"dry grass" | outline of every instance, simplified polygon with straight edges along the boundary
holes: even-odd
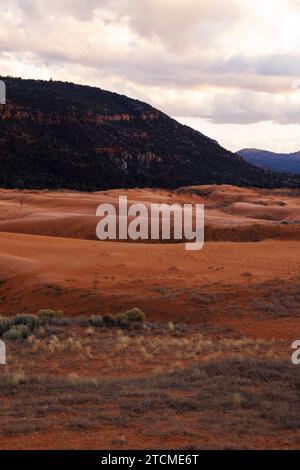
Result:
[[[31,434],[46,429],[41,427],[47,415],[47,429],[59,425],[65,434],[71,429],[79,432],[114,426],[120,435],[130,428],[138,429],[140,420],[152,419],[152,425],[159,436],[162,428],[168,428],[169,424],[174,434],[174,419],[187,423],[194,422],[189,432],[195,442],[201,429],[215,426],[220,430],[225,427],[228,431],[226,437],[242,433],[241,439],[253,434],[276,433],[291,430],[295,432],[295,447],[297,433],[300,429],[299,373],[284,361],[269,359],[251,359],[232,357],[200,363],[191,367],[184,367],[168,373],[153,373],[146,377],[125,378],[81,377],[75,374],[62,377],[45,375],[41,376],[26,376],[22,373],[14,374],[3,374],[0,379],[0,389],[2,397],[11,399],[11,406],[1,410],[5,419],[0,431],[2,436]],[[70,419],[66,421],[63,411],[67,406]],[[214,416],[214,426],[212,426],[209,416]],[[26,425],[24,418],[26,412]]]
[[[300,404],[299,400],[300,370],[291,365],[289,356],[280,352],[281,343],[215,334],[208,327],[201,332],[190,327],[178,334],[177,324],[148,325],[142,330],[124,330],[116,328],[79,327],[74,319],[71,327],[46,325],[38,328],[24,341],[9,343],[7,372],[0,374],[1,413],[2,419],[0,434],[2,439],[9,439],[5,445],[9,447],[21,439],[25,447],[32,447],[32,435],[35,443],[42,441],[44,433],[51,434],[51,447],[72,448],[74,438],[77,446],[122,448],[147,447],[153,448],[178,447],[210,448],[243,447],[263,448],[268,446],[295,448],[300,427]],[[57,439],[62,433],[64,437],[63,443]],[[135,440],[128,439],[129,429]]]

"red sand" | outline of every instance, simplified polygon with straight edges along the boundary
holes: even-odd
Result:
[[[276,341],[275,345],[289,359],[291,341],[300,333],[299,306],[300,254],[299,246],[300,238],[300,202],[296,191],[271,191],[236,188],[229,186],[203,186],[172,191],[154,190],[111,191],[90,194],[69,192],[0,190],[0,315],[14,315],[21,312],[36,313],[39,308],[61,308],[67,316],[89,316],[93,314],[116,313],[136,305],[145,311],[148,321],[171,321],[194,325],[191,331],[210,332],[215,339],[232,338],[244,336]],[[116,202],[119,194],[126,194],[130,201],[181,202],[205,203],[206,209],[206,222],[208,239],[218,239],[218,242],[207,242],[201,251],[185,251],[184,244],[103,242],[94,239],[97,220],[95,216],[96,207],[102,202]],[[1,438],[1,448],[52,448],[56,446],[72,448],[108,448],[120,428],[106,426],[100,440],[92,433],[69,432],[64,440],[59,429],[49,432]],[[178,447],[191,444],[189,438],[182,439],[181,432],[188,422],[180,422],[178,436],[166,436],[165,441],[157,442],[157,437],[143,439],[140,435],[145,423],[137,421],[127,434],[128,448],[167,446]],[[294,437],[292,432],[284,431],[278,436],[262,429],[262,435],[247,435],[247,445],[254,448],[288,448]],[[223,438],[214,427],[215,416],[211,418],[209,432],[199,431],[198,439],[203,445],[217,446]],[[58,363],[44,354],[42,365],[50,364],[59,371]],[[190,419],[189,426],[199,420],[198,411]],[[147,373],[146,369],[136,369],[134,373]],[[225,242],[226,236],[236,242]],[[65,420],[70,418],[66,411]]]

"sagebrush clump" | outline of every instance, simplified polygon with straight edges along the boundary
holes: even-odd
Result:
[[[103,321],[106,326],[111,327],[117,326],[118,323],[118,319],[116,315],[108,314],[103,316]]]
[[[2,338],[5,340],[13,340],[26,339],[30,334],[30,329],[25,325],[20,324],[22,325],[17,325],[13,326],[7,331],[3,334]]]
[[[32,332],[39,324],[39,318],[35,315],[29,314],[23,313],[25,314],[18,314],[13,320],[13,324],[16,325],[23,325],[27,326]]]
[[[130,327],[135,324],[139,324],[144,322],[146,318],[144,313],[138,308],[133,308],[124,312],[113,315],[114,314],[108,314],[103,316],[103,321],[105,326],[112,327],[118,326],[116,327],[126,328]]]
[[[64,315],[62,310],[45,309],[41,309],[37,312],[37,316],[40,318],[62,318]]]
[[[10,319],[3,317],[1,317],[0,320],[0,336],[1,336],[5,333],[10,329],[12,325],[12,321]]]
[[[94,315],[92,315],[89,319],[89,325],[93,327],[102,327],[104,324],[103,317],[99,315],[98,316]]]
[[[144,322],[146,318],[144,312],[138,308],[133,308],[131,309],[126,311],[125,314],[126,317],[129,322]]]

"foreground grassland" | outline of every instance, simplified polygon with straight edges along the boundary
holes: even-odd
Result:
[[[195,327],[170,323],[149,323],[142,321],[131,321],[94,318],[78,318],[68,319],[61,317],[42,317],[25,338],[7,339],[8,364],[0,369],[1,416],[0,445],[1,449],[22,448],[90,449],[167,448],[204,449],[249,448],[298,448],[300,433],[300,368],[291,364],[289,352],[284,341],[252,339],[209,326]]]

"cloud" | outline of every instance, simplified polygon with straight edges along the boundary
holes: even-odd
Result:
[[[176,2],[169,0],[58,0],[5,0],[2,5],[2,23],[0,33],[0,61],[1,73],[39,78],[53,78],[100,86],[145,100],[170,114],[203,116],[217,122],[235,122],[246,123],[270,119],[280,122],[299,122],[297,99],[293,99],[300,91],[291,84],[300,79],[299,28],[300,11],[296,7],[300,1],[272,0],[183,0]],[[274,14],[268,14],[271,7]]]
[[[261,58],[257,59],[256,66],[256,70],[257,74],[267,76],[284,76],[293,77],[300,76],[300,54],[293,53],[295,54],[276,54]]]
[[[219,33],[224,30],[232,27],[232,23],[238,20],[241,14],[239,3],[233,0],[220,0],[216,1],[198,0],[186,0],[175,2],[172,0],[141,0],[137,1],[123,1],[123,15],[128,18],[128,23],[133,31],[139,34],[139,36],[152,40],[157,39],[163,43],[166,48],[176,52],[183,49],[192,48],[197,44],[206,48],[218,42]]]
[[[262,93],[238,92],[230,96],[223,94],[216,94],[207,104],[207,112],[203,112],[205,117],[216,123],[225,123],[248,124],[264,121],[273,121],[282,124],[300,123],[300,108],[299,103],[295,103],[288,99],[284,99],[279,96]]]
[[[58,0],[53,0],[50,2],[47,0],[17,0],[15,3],[25,15],[27,21],[38,20],[43,18],[47,15],[59,15],[66,14],[87,22],[92,19],[96,9],[110,3],[110,0],[66,0],[62,1]]]

